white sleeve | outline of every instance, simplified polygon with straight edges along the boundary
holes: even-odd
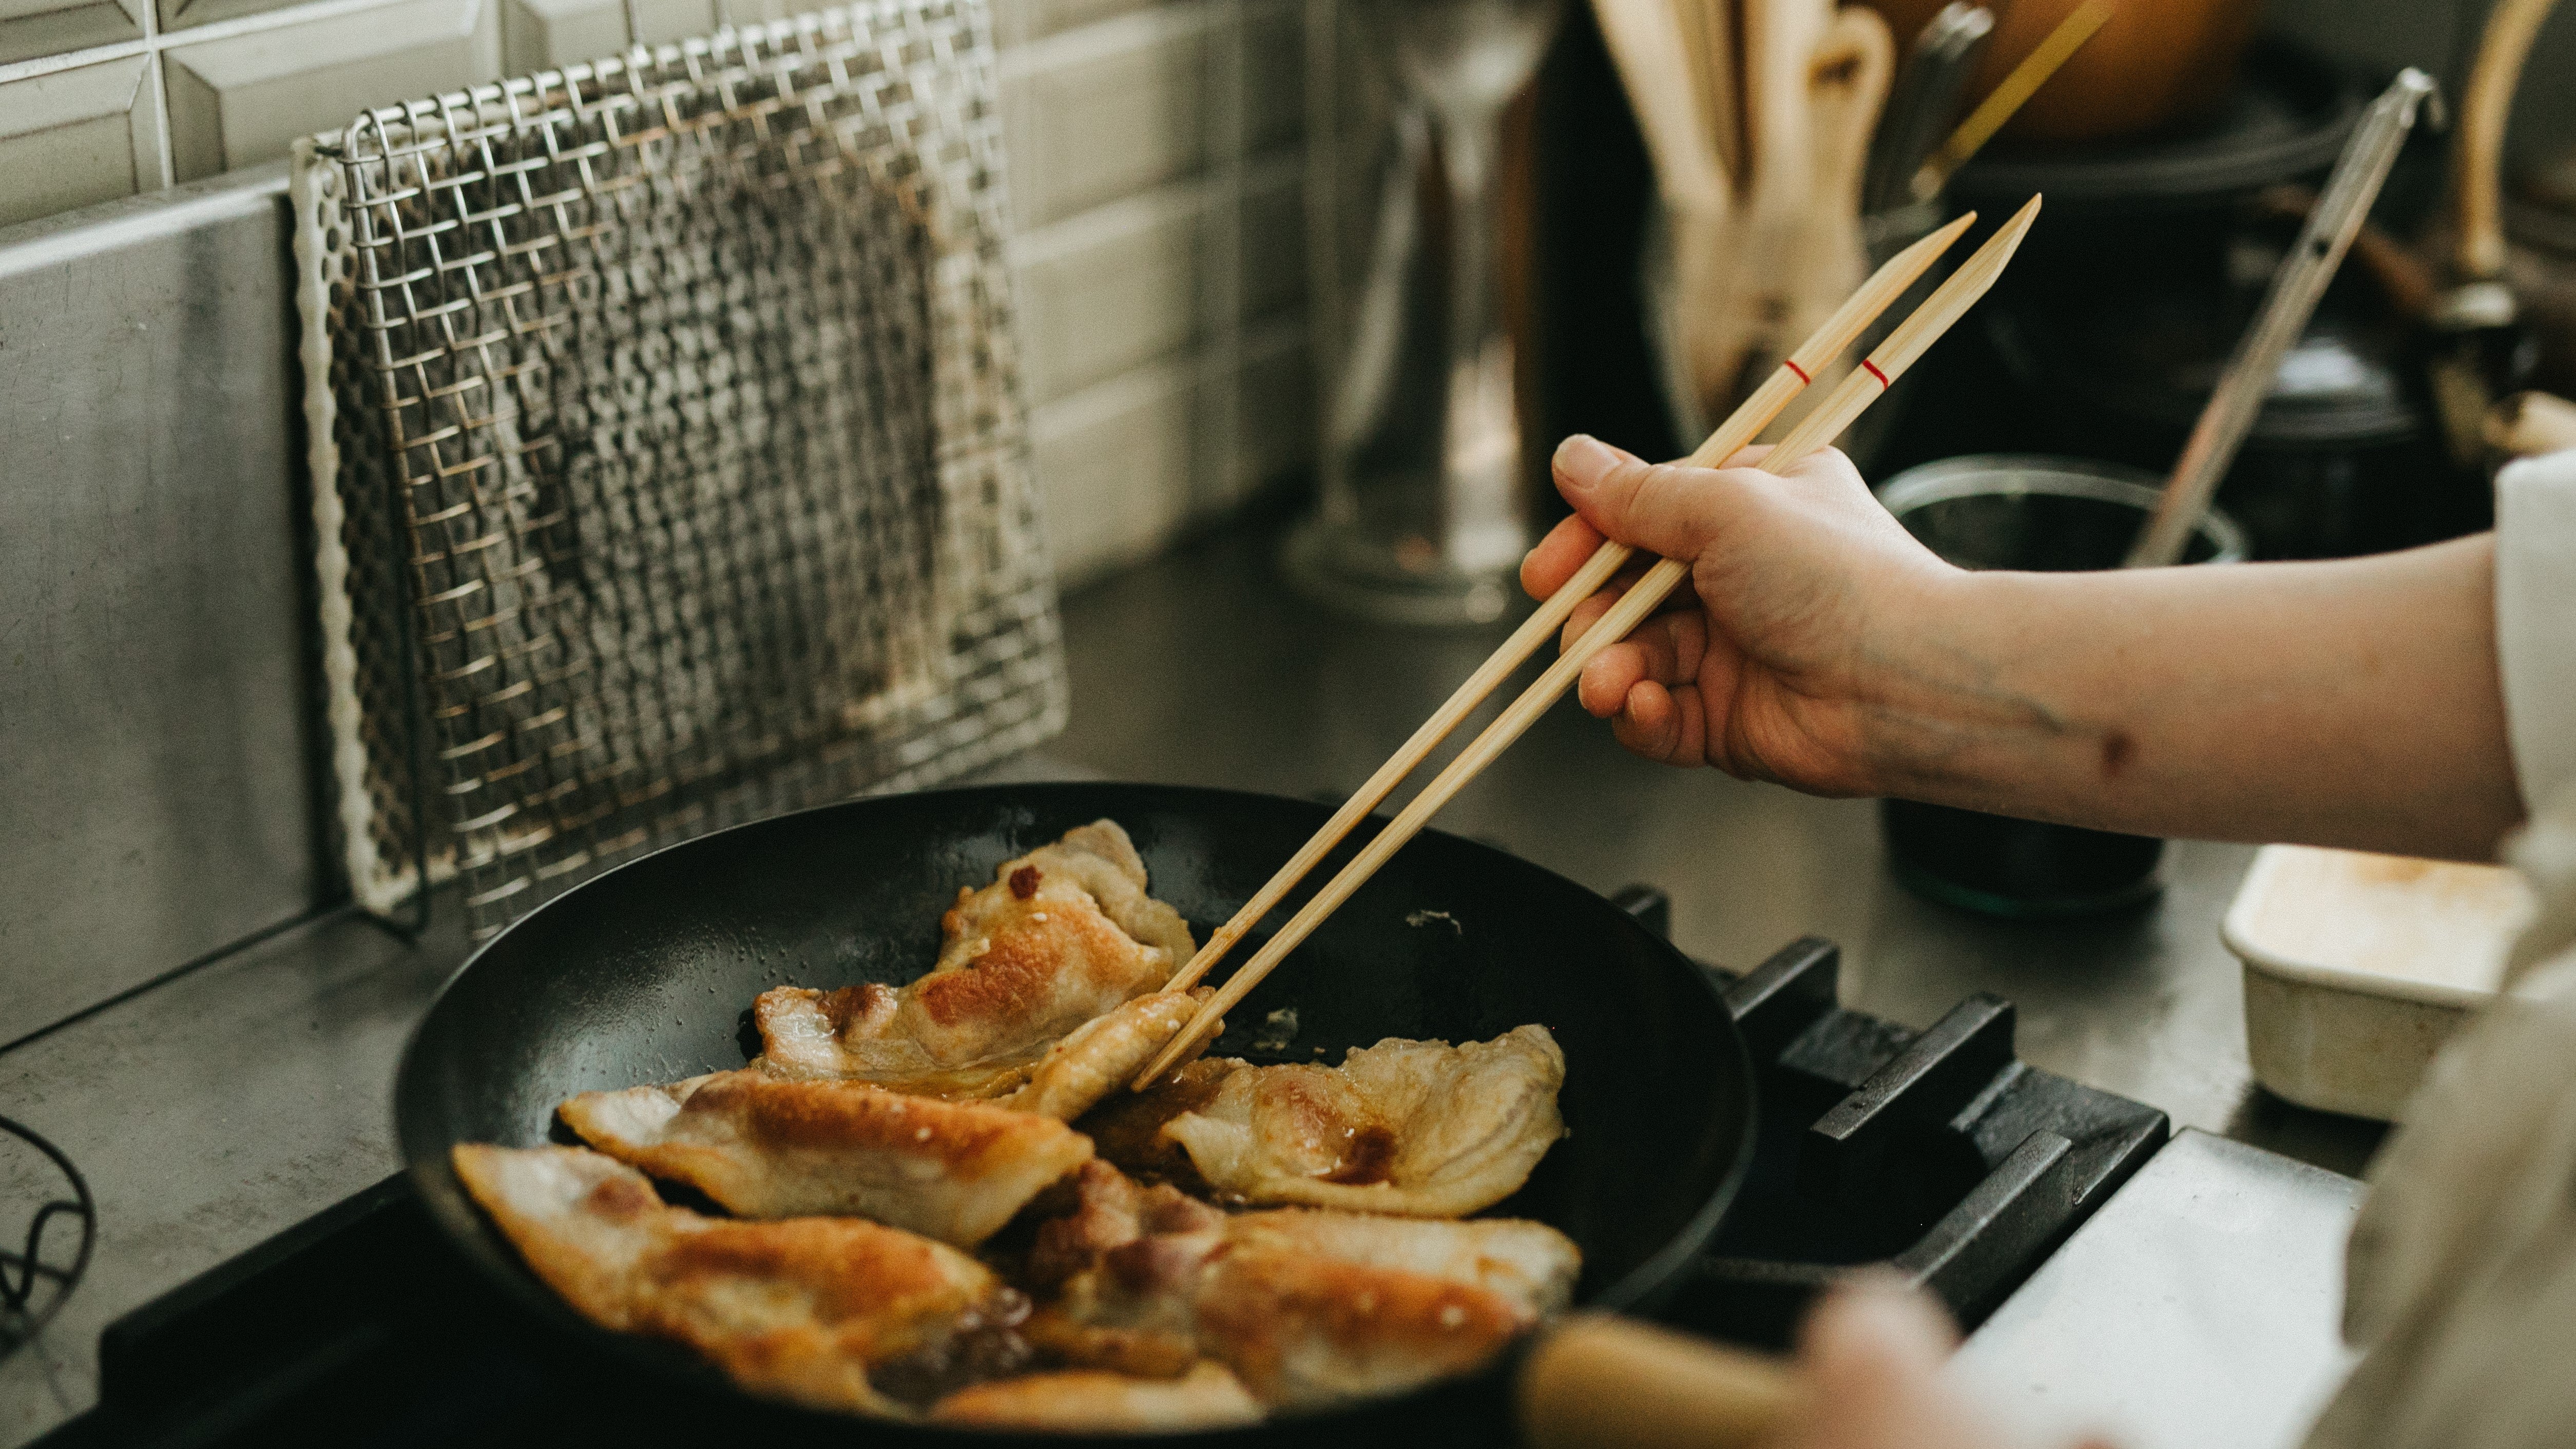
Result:
[[[2496,568],[2498,653],[2512,755],[2526,809],[2536,816],[2553,795],[2576,780],[2576,450],[2517,462],[2502,470],[2496,482]]]

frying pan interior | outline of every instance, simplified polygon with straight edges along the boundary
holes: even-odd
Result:
[[[570,1318],[474,1209],[449,1167],[448,1148],[463,1141],[532,1146],[549,1140],[554,1106],[567,1096],[739,1067],[757,1044],[746,1024],[751,999],[770,986],[907,982],[935,959],[939,918],[962,886],[988,883],[997,864],[1102,816],[1125,826],[1148,864],[1152,893],[1179,908],[1202,940],[1323,822],[1327,810],[1302,801],[1179,787],[1072,784],[998,787],[865,799],[744,826],[660,852],[571,891],[492,941],[446,987],[406,1053],[395,1093],[400,1145],[433,1215],[476,1263],[536,1312]],[[1561,1107],[1570,1129],[1522,1191],[1492,1212],[1541,1219],[1568,1233],[1584,1250],[1583,1302],[1636,1308],[1674,1281],[1716,1225],[1751,1146],[1750,1073],[1732,1023],[1710,982],[1682,956],[1602,898],[1489,847],[1431,832],[1410,843],[1231,1015],[1215,1054],[1330,1063],[1383,1037],[1486,1039],[1528,1021],[1547,1025],[1568,1057]]]

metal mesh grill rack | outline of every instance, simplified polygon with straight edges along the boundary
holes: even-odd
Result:
[[[869,788],[915,788],[1033,744],[1061,727],[1065,695],[1052,585],[1037,523],[1004,264],[1000,138],[989,22],[981,0],[886,0],[369,112],[309,152],[299,186],[318,478],[328,679],[352,875],[361,899],[382,912],[445,858],[464,876],[473,930],[484,936],[586,875],[668,840]]]

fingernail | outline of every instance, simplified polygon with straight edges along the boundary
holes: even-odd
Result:
[[[1618,463],[1618,456],[1612,449],[1589,435],[1577,434],[1566,438],[1554,453],[1553,466],[1558,476],[1573,487],[1589,489],[1600,476]]]

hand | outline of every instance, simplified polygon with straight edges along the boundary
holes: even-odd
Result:
[[[1797,1365],[1811,1410],[1799,1422],[1771,1440],[1765,1449],[2006,1449],[2022,1441],[1984,1411],[1942,1369],[1957,1342],[1945,1313],[1924,1295],[1890,1279],[1865,1276],[1827,1296],[1801,1329]]]
[[[1522,583],[1534,597],[1546,598],[1581,566],[1605,536],[1662,557],[1690,561],[1694,600],[1681,595],[1629,637],[1594,656],[1580,677],[1579,698],[1587,712],[1614,720],[1614,734],[1632,753],[1673,765],[1713,765],[1741,778],[1771,780],[1825,794],[1883,793],[1870,743],[1870,720],[1889,682],[1889,664],[1908,655],[1896,636],[1920,628],[1930,604],[1959,572],[1923,548],[1878,504],[1844,454],[1826,449],[1777,477],[1750,468],[1768,449],[1747,449],[1721,470],[1651,464],[1578,434],[1556,450],[1554,479],[1578,515],[1561,523],[1523,560]],[[1638,565],[1571,615],[1560,647],[1569,647],[1644,570]]]

